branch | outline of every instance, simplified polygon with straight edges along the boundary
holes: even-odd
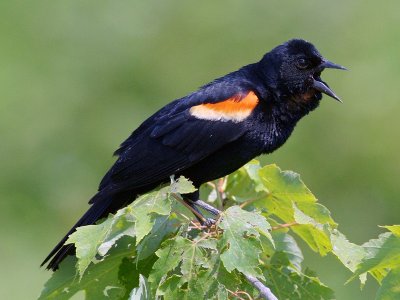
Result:
[[[252,276],[243,274],[251,285],[252,285],[259,291],[261,296],[266,300],[278,300],[278,299],[271,291],[271,290],[260,281],[256,278]],[[180,195],[175,193],[171,193],[171,197],[172,196],[181,203],[194,213],[197,216],[202,219],[204,219],[204,217],[202,216],[194,209],[182,199]],[[212,210],[217,214],[219,215],[223,212],[215,208],[208,204],[200,200],[199,200],[195,202],[194,203],[198,206],[209,211]]]
[[[267,300],[278,300],[278,299],[271,291],[271,290],[260,281],[256,278],[252,276],[246,275],[244,273],[244,275],[249,282],[251,284],[256,288],[259,290],[261,297]]]

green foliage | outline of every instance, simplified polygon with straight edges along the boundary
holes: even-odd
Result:
[[[391,270],[400,268],[400,238],[392,233],[383,233],[376,239],[371,240],[363,245],[366,252],[365,256],[357,267],[354,276],[362,274],[368,272],[379,282],[381,282],[389,272]]]
[[[45,286],[40,299],[68,299],[81,290],[85,290],[87,299],[121,299],[125,293],[124,281],[119,279],[121,266],[124,266],[123,261],[125,257],[128,258],[135,252],[130,245],[125,241],[122,243],[118,242],[108,256],[103,258],[102,261],[95,264],[93,263],[87,269],[84,276],[80,279],[76,274],[76,270],[74,266],[77,259],[67,258],[61,265],[59,271],[55,272],[51,278]]]
[[[223,213],[219,227],[224,230],[221,241],[221,249],[226,248],[221,255],[221,259],[226,269],[230,272],[235,269],[244,274],[262,278],[261,271],[259,267],[259,256],[262,251],[262,249],[259,238],[260,233],[272,240],[269,231],[271,227],[265,218],[255,213],[246,211],[237,206],[232,206]]]
[[[363,285],[369,273],[381,284],[376,299],[394,299],[400,295],[399,283],[400,277],[400,245],[399,226],[383,226],[390,231],[360,246],[350,242],[340,233],[327,208],[320,204],[296,173],[281,170],[275,165],[262,167],[254,160],[216,185],[211,192],[225,206],[215,225],[209,228],[202,227],[196,222],[188,222],[193,217],[171,196],[193,192],[194,188],[188,180],[182,177],[165,187],[144,195],[98,224],[82,227],[70,236],[67,243],[75,243],[77,258],[67,258],[46,284],[39,299],[66,299],[83,290],[87,299],[230,299],[244,296],[256,298],[260,293],[245,277],[250,276],[258,278],[280,299],[335,299],[333,291],[322,283],[313,272],[303,266],[303,256],[297,240],[301,240],[319,255],[333,254],[347,268],[353,273],[351,279],[359,277]]]

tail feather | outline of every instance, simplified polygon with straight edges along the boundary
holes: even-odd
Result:
[[[71,244],[64,245],[70,235],[75,231],[77,227],[94,224],[98,220],[106,216],[110,213],[114,212],[123,206],[128,203],[131,198],[132,193],[122,193],[113,195],[99,191],[91,200],[95,199],[92,205],[89,209],[67,233],[48,255],[42,263],[41,266],[45,265],[49,261],[50,261],[46,267],[47,269],[55,271],[58,267],[62,260],[69,255],[73,254],[75,250],[74,246]]]

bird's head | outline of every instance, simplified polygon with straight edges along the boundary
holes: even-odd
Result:
[[[263,68],[269,71],[263,74],[275,74],[267,80],[275,87],[282,91],[297,102],[318,102],[322,97],[323,93],[339,101],[339,98],[320,77],[323,70],[327,68],[346,70],[346,68],[331,62],[322,56],[313,44],[301,39],[293,39],[273,49],[271,52],[267,53],[261,61]]]

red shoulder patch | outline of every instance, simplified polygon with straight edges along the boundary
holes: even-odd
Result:
[[[220,120],[223,121],[229,121],[238,122],[242,121],[248,117],[252,112],[260,100],[258,98],[252,90],[247,95],[243,96],[238,96],[232,97],[220,102],[216,103],[209,103],[193,106],[190,110],[190,114],[199,119],[211,120],[216,121]]]

